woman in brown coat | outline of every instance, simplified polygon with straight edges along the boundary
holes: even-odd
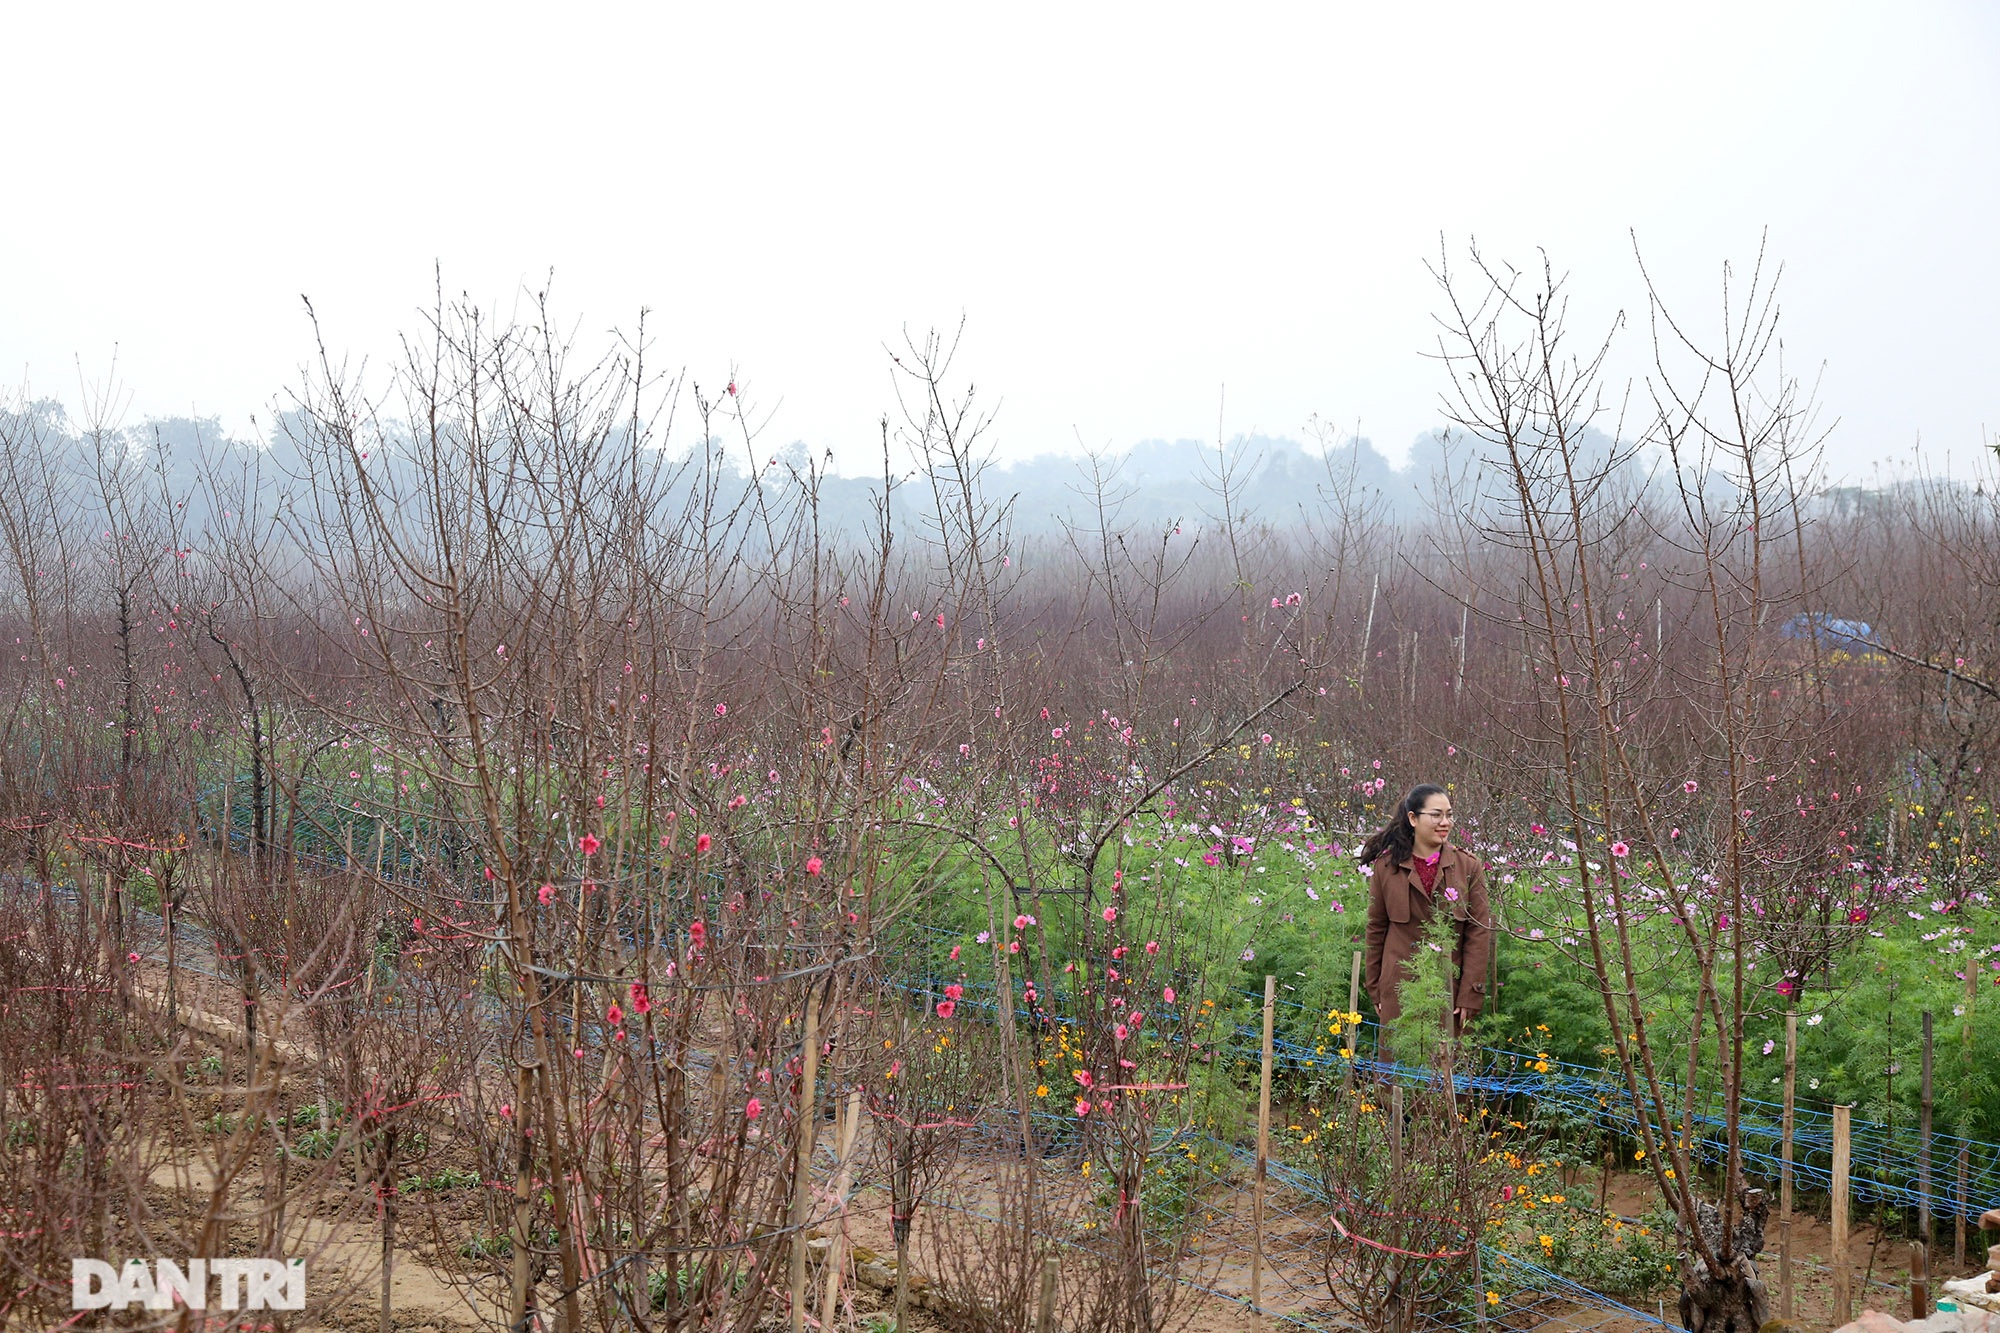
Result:
[[[1452,820],[1451,798],[1443,787],[1424,783],[1410,790],[1390,822],[1365,842],[1357,854],[1371,885],[1365,960],[1365,985],[1378,1014],[1386,1023],[1401,1014],[1397,990],[1410,976],[1409,960],[1429,921],[1441,905],[1454,919],[1452,1032],[1455,1037],[1482,1008],[1487,992],[1493,933],[1483,862],[1448,843]]]

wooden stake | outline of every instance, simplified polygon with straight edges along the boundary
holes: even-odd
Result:
[[[1921,1016],[1922,1033],[1918,1175],[1919,1179],[1918,1233],[1912,1247],[1911,1292],[1912,1319],[1925,1319],[1932,1313],[1928,1277],[1928,1254],[1932,1237],[1931,1185],[1932,1181],[1931,1139],[1933,1115],[1933,1014],[1926,1009]]]
[[[819,1049],[817,996],[808,994],[803,1021],[804,1032],[799,1104],[799,1131],[792,1196],[791,1218],[792,1242],[790,1281],[790,1333],[804,1333],[805,1321],[807,1251],[806,1222],[809,1215],[811,1165],[817,1134],[816,1084]]]
[[[1250,1303],[1253,1311],[1260,1311],[1265,1237],[1265,1199],[1267,1178],[1274,1034],[1275,975],[1266,975],[1265,983],[1256,1165],[1253,1198],[1253,1259],[1250,1283]]]
[[[364,977],[364,999],[371,1000],[377,965],[376,947],[379,943],[379,920],[376,934],[368,938]],[[378,820],[374,860],[374,872],[377,883],[381,882],[386,830]]]
[[[1036,1329],[1036,1333],[1053,1333],[1059,1262],[1053,1254],[1044,1258]]]
[[[1833,1108],[1833,1146],[1831,1214],[1832,1242],[1829,1258],[1833,1273],[1833,1308],[1831,1322],[1836,1328],[1852,1320],[1851,1279],[1848,1250],[1849,1204],[1849,1179],[1851,1144],[1850,1106],[1836,1104]]]
[[[532,1140],[529,1135],[533,1066],[524,1062],[517,1065],[514,1113],[516,1132],[516,1170],[514,1212],[512,1222],[509,1321],[511,1327],[524,1327],[530,1294],[529,1242],[532,1190]],[[357,1171],[360,1167],[360,1147],[357,1143]]]
[[[1404,1164],[1403,1119],[1404,1101],[1402,1084],[1396,1083],[1391,1086],[1389,1093],[1390,1136],[1392,1164],[1392,1179],[1395,1183],[1399,1201],[1401,1180]]]
[[[832,1328],[846,1256],[847,1226],[847,1198],[852,1176],[852,1152],[858,1132],[861,1109],[861,1090],[857,1088],[850,1092],[844,1120],[837,1130],[837,1172],[833,1193],[838,1216],[827,1260],[827,1272],[820,1324],[823,1330]]]
[[[1954,1271],[1964,1272],[1969,1195],[1969,1144],[1961,1137],[1957,1157],[1957,1176],[1954,1206]],[[1966,994],[1961,1027],[1961,1070],[1969,1073],[1973,1059],[1972,1027],[1978,990],[1977,972],[1968,965],[1965,969]]]
[[[1485,1288],[1480,1250],[1476,1242],[1472,1247],[1473,1271],[1472,1275],[1474,1318],[1475,1328],[1483,1330],[1487,1327],[1487,1315],[1484,1294]]]
[[[1469,621],[1469,602],[1462,602],[1461,626],[1458,638],[1458,658],[1454,686],[1454,705],[1457,706],[1461,700],[1466,664]]]
[[[1364,688],[1369,649],[1372,641],[1372,629],[1379,590],[1379,572],[1371,583],[1369,606],[1364,625],[1364,631],[1359,662],[1355,678],[1358,691]]]
[[[1792,1273],[1792,1226],[1794,1207],[1794,1156],[1795,1100],[1797,1057],[1797,1014],[1788,1005],[1784,1056],[1779,1237],[1780,1317],[1788,1321],[1795,1318],[1795,1300]]]

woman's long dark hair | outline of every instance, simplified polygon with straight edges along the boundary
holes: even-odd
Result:
[[[1385,852],[1391,853],[1393,860],[1399,861],[1412,855],[1414,848],[1414,831],[1409,816],[1423,810],[1432,797],[1448,794],[1445,788],[1435,784],[1419,784],[1409,791],[1388,823],[1369,837],[1356,852],[1356,860],[1363,865],[1371,864]]]

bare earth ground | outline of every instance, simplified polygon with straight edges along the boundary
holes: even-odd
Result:
[[[392,1285],[393,1326],[408,1333],[454,1333],[497,1326],[496,1292],[474,1285],[473,1264],[460,1262],[455,1246],[482,1227],[484,1212],[477,1186],[428,1196],[399,1234]],[[343,1216],[312,1216],[304,1223],[310,1270],[307,1327],[351,1333],[376,1329],[380,1273],[379,1234],[367,1211]],[[1189,1275],[1204,1288],[1187,1307],[1187,1333],[1222,1333],[1255,1325],[1245,1307],[1250,1285],[1249,1190],[1239,1182],[1204,1201]],[[1273,1191],[1262,1289],[1265,1307],[1276,1316],[1326,1318],[1326,1298],[1318,1257],[1316,1220],[1303,1202]],[[1870,1307],[1908,1315],[1909,1246],[1903,1241],[1884,1241],[1876,1226],[1855,1226],[1846,1257],[1858,1309]],[[1801,1213],[1792,1227],[1798,1323],[1805,1329],[1833,1329],[1831,1273],[1824,1265],[1832,1240],[1827,1222]],[[885,1190],[870,1186],[856,1192],[847,1219],[848,1235],[878,1282],[894,1255]],[[1613,1310],[1544,1304],[1532,1314],[1499,1321],[1513,1329],[1633,1332],[1650,1326]],[[843,1276],[842,1318],[836,1322],[857,1329],[891,1306],[890,1294],[857,1279],[851,1262]],[[1609,1184],[1608,1205],[1617,1212],[1635,1216],[1651,1202],[1651,1178],[1617,1174]],[[151,1178],[163,1213],[172,1211],[174,1185],[207,1191],[199,1168],[163,1164]],[[226,1046],[232,1024],[209,1016],[229,1012],[219,995],[203,996],[205,1014],[192,1026]],[[1774,1217],[1761,1270],[1778,1305],[1777,1225]],[[973,1205],[993,1200],[996,1176],[972,1162]],[[941,1333],[949,1327],[932,1314],[913,1307],[910,1327],[923,1333]],[[1933,1285],[1964,1273],[1950,1271],[1950,1248],[1933,1261]],[[213,1086],[202,1093],[220,1107],[241,1087]],[[257,1202],[263,1187],[250,1181],[239,1183],[245,1204]],[[183,977],[184,1005],[204,989]],[[935,1208],[919,1218],[919,1232],[939,1224]],[[1974,1230],[1967,1243],[1974,1255],[1983,1256],[1983,1240]],[[1654,1309],[1673,1319],[1671,1295]],[[290,1050],[294,1068],[308,1063],[302,1051]],[[818,1292],[824,1273],[815,1268],[813,1289]],[[431,1231],[429,1217],[441,1219],[442,1231]],[[334,1184],[352,1194],[352,1178]],[[912,1255],[926,1252],[921,1233]]]
[[[326,1295],[314,1300],[307,1327],[350,1333],[376,1329],[380,1238],[372,1224],[315,1221],[306,1224],[310,1247],[315,1252],[312,1289]],[[399,1245],[392,1284],[394,1327],[407,1333],[448,1333],[493,1327],[494,1304],[445,1269],[430,1262],[435,1247],[420,1237],[408,1237]],[[1205,1227],[1204,1248],[1226,1257],[1194,1265],[1195,1277],[1217,1294],[1200,1293],[1189,1309],[1188,1333],[1219,1333],[1251,1327],[1254,1322],[1240,1303],[1249,1288],[1247,1193],[1239,1189],[1217,1205]],[[1271,1259],[1263,1274],[1265,1305],[1274,1314],[1308,1318],[1325,1303],[1308,1227],[1277,1218],[1268,1234]],[[1857,1311],[1864,1306],[1907,1312],[1908,1246],[1883,1240],[1877,1227],[1855,1227],[1848,1253]],[[1801,1215],[1793,1225],[1799,1325],[1807,1329],[1832,1329],[1831,1273],[1822,1266],[1832,1237],[1826,1221]],[[886,1192],[872,1186],[858,1191],[849,1207],[848,1234],[861,1259],[894,1265]],[[1517,1328],[1635,1333],[1650,1326],[1614,1311],[1567,1306]],[[856,1329],[891,1306],[890,1294],[856,1282],[851,1266],[843,1279],[843,1314]],[[1611,1208],[1634,1215],[1649,1203],[1650,1180],[1637,1176],[1616,1176],[1608,1193]],[[950,1326],[915,1308],[909,1326],[920,1333],[944,1333]],[[1774,1245],[1760,1269],[1776,1295],[1778,1275]],[[1671,1293],[1657,1308],[1673,1321]],[[814,1268],[814,1292],[819,1292],[824,1272]]]

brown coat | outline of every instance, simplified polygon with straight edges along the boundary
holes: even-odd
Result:
[[[1482,1008],[1487,992],[1493,930],[1483,863],[1467,852],[1447,843],[1442,855],[1435,899],[1424,891],[1409,857],[1397,860],[1387,851],[1372,864],[1365,961],[1365,985],[1379,1015],[1387,1021],[1400,1015],[1400,1003],[1394,991],[1410,978],[1409,959],[1440,900],[1449,908],[1457,924],[1453,958],[1455,981],[1453,1006],[1473,1017]]]

